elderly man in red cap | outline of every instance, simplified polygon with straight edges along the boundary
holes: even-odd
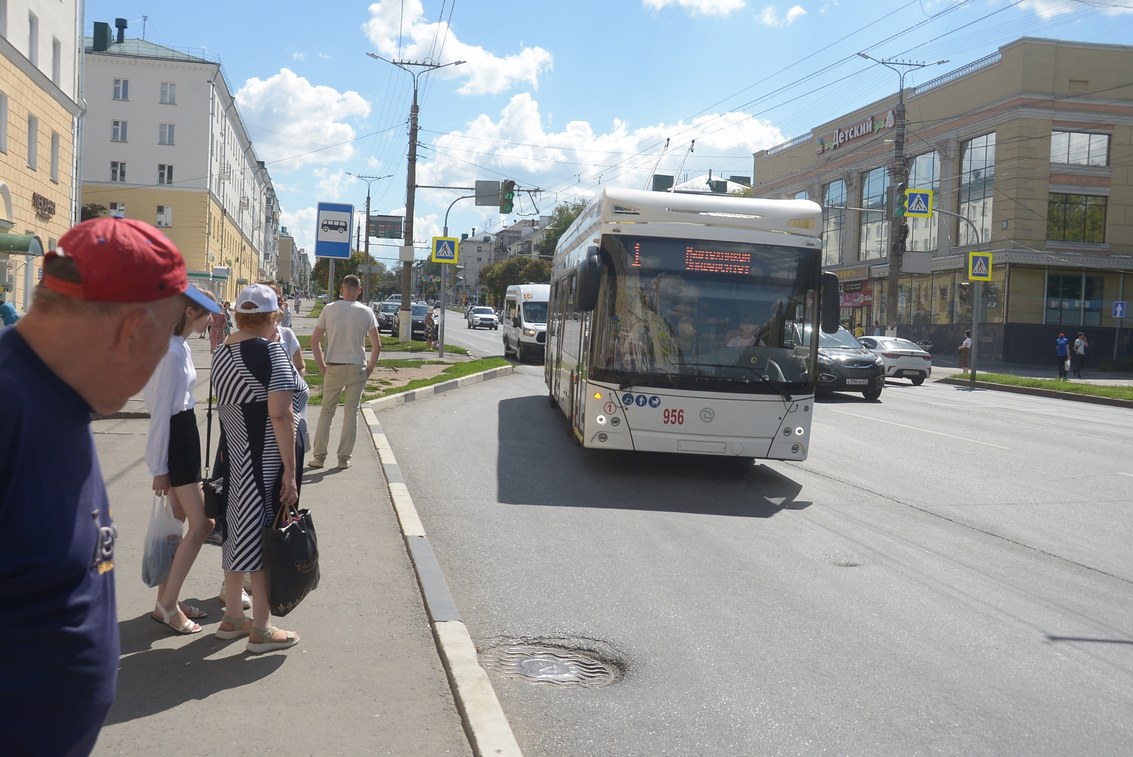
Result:
[[[43,276],[28,312],[16,325],[0,333],[0,523],[5,542],[0,559],[0,725],[5,751],[12,754],[88,754],[93,746],[115,695],[119,650],[113,570],[116,534],[90,426],[91,413],[113,414],[142,389],[167,349],[171,333],[185,307],[185,297],[211,310],[217,305],[189,285],[183,258],[173,244],[157,230],[137,220],[100,217],[74,226],[44,258]]]

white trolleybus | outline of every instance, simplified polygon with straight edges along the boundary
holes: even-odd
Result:
[[[607,188],[584,210],[559,241],[552,269],[545,371],[551,402],[564,412],[578,441],[585,447],[804,461],[808,453],[817,367],[817,333],[837,331],[838,299],[836,276],[821,271],[821,208],[811,201],[752,199]]]

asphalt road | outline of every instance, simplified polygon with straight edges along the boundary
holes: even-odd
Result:
[[[528,755],[644,754],[1119,754],[1133,750],[1133,523],[1128,515],[1133,429],[1128,410],[935,385],[892,384],[875,404],[854,395],[819,401],[809,461],[738,466],[735,461],[580,450],[568,436],[566,422],[547,402],[541,366],[522,366],[514,375],[381,412],[381,419],[464,619],[480,651],[516,641],[547,641],[595,653],[625,669],[622,679],[603,688],[558,687],[492,673],[493,682],[521,746]]]

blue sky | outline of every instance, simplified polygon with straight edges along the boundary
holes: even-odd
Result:
[[[418,185],[471,186],[477,180],[515,179],[521,188],[543,190],[533,197],[521,192],[510,217],[463,199],[453,207],[448,220],[450,235],[496,230],[513,221],[548,213],[561,201],[586,198],[603,184],[644,188],[654,169],[684,178],[706,173],[751,175],[752,153],[809,131],[812,127],[896,91],[898,74],[856,56],[861,50],[876,58],[946,63],[908,72],[905,86],[915,86],[994,52],[999,46],[1024,36],[1133,46],[1133,0],[830,0],[794,3],[753,0],[536,0],[526,3],[459,0],[409,0],[297,2],[293,0],[178,3],[128,0],[87,0],[85,26],[89,36],[94,22],[127,18],[130,36],[219,57],[259,158],[266,161],[281,202],[283,223],[309,253],[313,250],[317,202],[345,202],[363,211],[367,185],[348,173],[391,177],[371,183],[372,213],[404,214],[412,75],[365,54],[370,51],[393,61],[465,61],[419,77]],[[429,237],[440,234],[447,208],[462,191],[418,189],[415,216],[418,257],[425,257]],[[370,252],[387,265],[396,259],[396,248],[373,242]]]

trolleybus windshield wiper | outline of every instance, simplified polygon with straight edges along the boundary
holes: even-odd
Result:
[[[741,364],[699,364],[703,368],[719,368],[745,371],[749,373],[760,383],[765,383],[773,389],[786,401],[790,401],[792,396],[786,384],[757,371],[755,367]],[[751,379],[739,379],[710,373],[700,372],[697,377],[722,382],[747,381]]]

